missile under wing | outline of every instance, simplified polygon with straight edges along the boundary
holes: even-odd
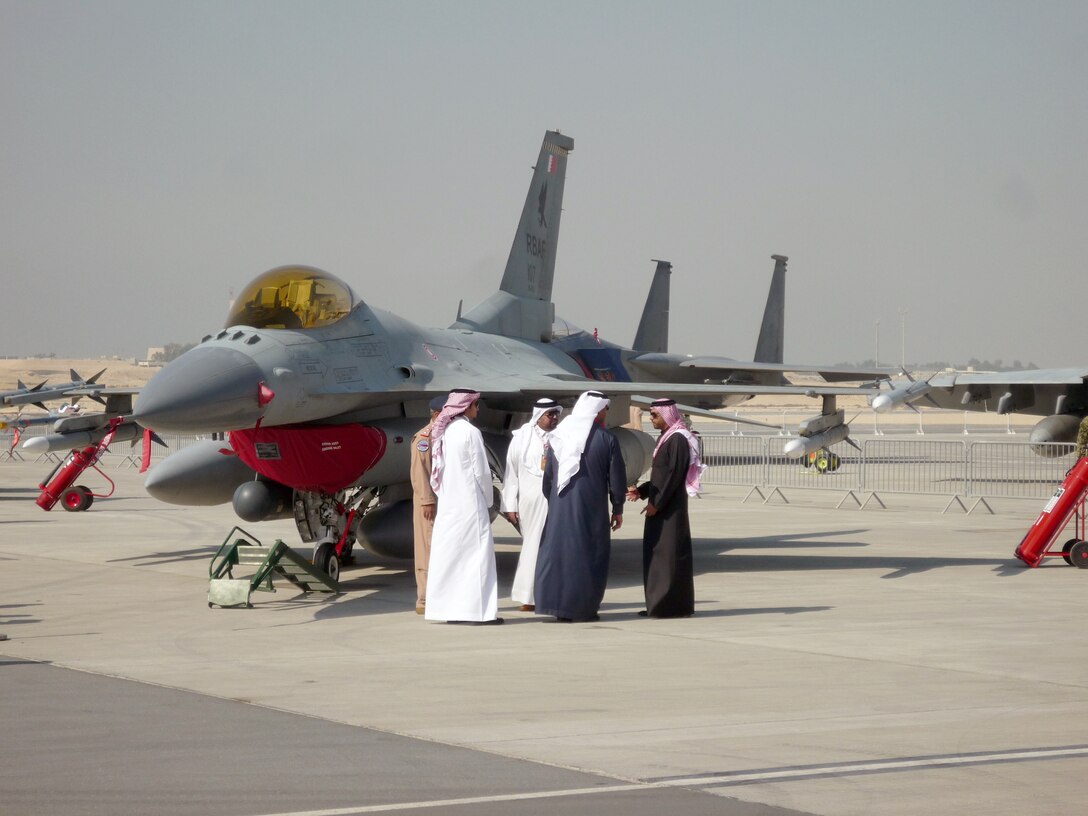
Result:
[[[61,384],[49,385],[44,381],[33,387],[28,387],[20,380],[16,389],[0,393],[0,400],[4,405],[17,406],[30,404],[46,410],[45,402],[53,400],[87,396],[99,402],[104,402],[99,396],[105,387],[99,384],[98,380],[106,369],[102,369],[89,379],[82,378],[74,369],[70,369],[70,382]]]

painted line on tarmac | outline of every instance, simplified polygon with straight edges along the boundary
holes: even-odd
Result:
[[[575,789],[564,789],[531,793],[507,794],[439,800],[434,800],[306,811],[295,811],[288,813],[265,814],[261,816],[351,816],[355,814],[378,813],[422,808],[456,806],[500,802],[508,802],[558,797],[577,796],[645,790],[662,787],[658,785],[646,783],[627,784]]]
[[[1024,749],[994,752],[925,756],[875,761],[791,767],[681,777],[655,778],[646,782],[659,786],[722,787],[780,781],[895,772],[907,770],[1032,761],[1073,757],[1088,755],[1088,744],[1046,748]]]
[[[999,752],[927,756],[865,762],[843,763],[678,777],[657,778],[638,783],[536,792],[384,804],[267,814],[261,816],[352,816],[356,814],[381,813],[424,808],[433,808],[575,796],[584,796],[666,788],[703,789],[773,782],[892,772],[909,770],[1056,759],[1088,755],[1088,744],[1049,748],[1014,750]]]

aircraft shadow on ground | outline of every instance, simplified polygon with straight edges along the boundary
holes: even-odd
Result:
[[[180,563],[194,561],[205,561],[209,563],[218,550],[218,545],[210,545],[183,550],[178,550],[167,552],[150,552],[126,558],[111,559],[106,563],[131,563],[136,566],[155,566],[174,563]]]
[[[849,535],[864,531],[845,530],[822,534],[806,535],[769,536],[749,539],[695,539],[692,544],[697,573],[720,572],[732,573],[827,570],[888,570],[882,579],[895,579],[936,569],[955,567],[988,566],[1000,569],[1010,566],[1010,559],[939,555],[929,556],[895,556],[864,551],[869,545],[863,542],[844,540],[805,540],[826,535]],[[830,548],[845,548],[851,550],[850,554],[808,553],[768,553],[767,549],[825,550]],[[757,550],[746,554],[744,550]]]
[[[697,594],[695,602],[695,616],[701,618],[721,618],[769,614],[776,615],[789,615],[816,612],[829,611],[835,607],[829,606],[757,607],[753,608],[708,609],[706,605],[718,603],[718,599],[700,599]],[[642,604],[626,604],[606,602],[601,605],[602,622],[633,620],[644,620],[637,612],[642,609]]]
[[[40,623],[42,619],[33,615],[24,613],[13,613],[8,610],[39,606],[41,604],[0,604],[0,631],[7,627],[29,624]]]
[[[24,488],[17,487],[13,488],[5,488],[0,494],[0,501],[18,501],[25,502],[29,500],[31,496],[36,496],[42,492],[39,488]]]

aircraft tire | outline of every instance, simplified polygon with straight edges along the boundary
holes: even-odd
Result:
[[[1074,566],[1083,569],[1088,569],[1088,541],[1078,541],[1070,548],[1069,555],[1071,561]]]
[[[324,542],[314,551],[313,564],[335,581],[339,582],[340,568],[340,562],[335,550],[335,545],[330,542]]]

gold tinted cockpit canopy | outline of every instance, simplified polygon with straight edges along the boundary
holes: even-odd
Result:
[[[316,268],[296,265],[275,268],[263,274],[248,284],[232,303],[225,327],[242,325],[260,329],[306,329],[329,325],[346,316],[356,304],[356,298],[349,286],[337,277]]]

